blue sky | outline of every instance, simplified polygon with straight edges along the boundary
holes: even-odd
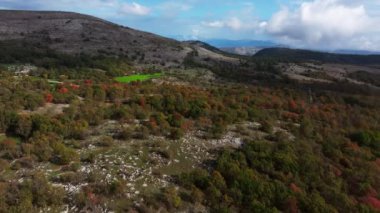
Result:
[[[5,9],[48,10],[72,11],[97,16],[122,25],[167,36],[188,39],[203,39],[212,38],[235,39],[271,40],[280,43],[303,48],[326,49],[341,49],[380,50],[380,0],[244,0],[240,1],[234,0],[123,0],[0,0],[0,8]]]

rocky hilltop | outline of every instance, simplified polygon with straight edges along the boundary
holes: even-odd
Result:
[[[94,55],[99,53],[113,55],[125,55],[134,60],[142,61],[155,64],[158,63],[180,63],[192,49],[178,41],[148,33],[125,27],[91,16],[68,12],[16,11],[0,10],[0,41],[6,42],[15,41],[14,43],[26,43],[64,53],[73,54],[78,54],[82,53]]]

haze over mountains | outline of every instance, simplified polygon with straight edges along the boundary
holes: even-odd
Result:
[[[282,45],[280,45],[270,41],[252,40],[238,40],[218,39],[203,39],[201,40],[224,51],[231,53],[242,55],[253,55],[257,53],[259,51],[265,48],[280,47],[286,47]]]

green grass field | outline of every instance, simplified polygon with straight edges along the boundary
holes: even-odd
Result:
[[[48,80],[48,83],[54,85],[59,84],[63,83],[55,80]]]
[[[162,76],[162,73],[155,73],[153,74],[139,74],[127,76],[116,77],[115,79],[117,82],[124,83],[128,83],[136,81],[144,81],[149,80],[154,78],[158,78]]]

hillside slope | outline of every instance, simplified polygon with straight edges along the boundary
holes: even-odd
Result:
[[[112,23],[95,17],[80,14],[67,12],[47,12],[25,11],[12,11],[0,10],[0,41],[17,41],[13,43],[25,43],[44,48],[48,48],[62,53],[73,54],[86,53],[84,54],[95,55],[100,53],[108,55],[125,55],[132,59],[152,63],[177,63],[183,59],[190,50],[185,46],[179,42],[171,39],[121,26]]]

